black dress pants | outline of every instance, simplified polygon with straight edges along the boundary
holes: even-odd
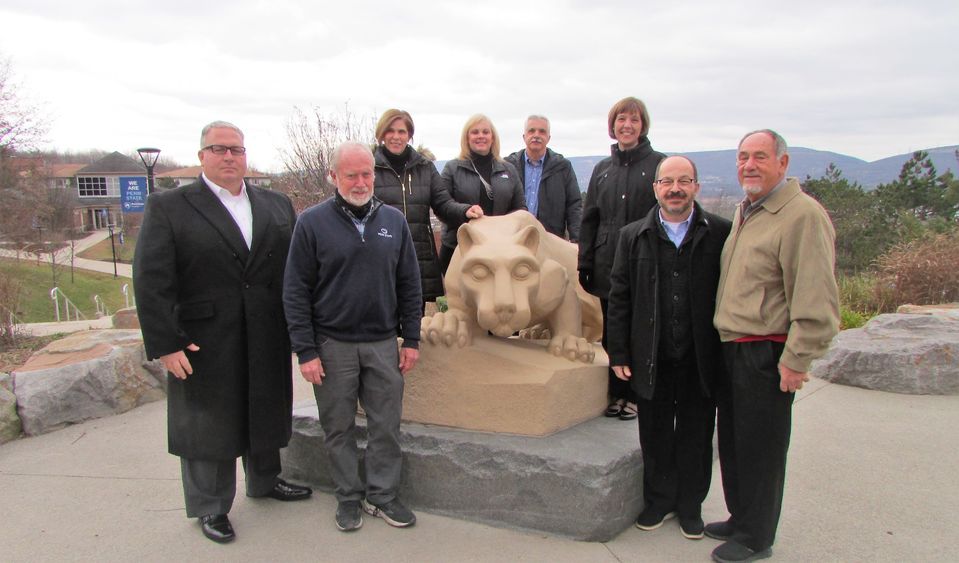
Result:
[[[697,518],[701,516],[701,506],[709,490],[712,471],[712,442],[715,420],[715,408],[713,400],[703,394],[696,364],[692,362],[662,362],[658,370],[654,394],[652,399],[638,399],[639,434],[644,464],[644,501],[662,514],[676,510],[682,518]]]
[[[786,462],[791,430],[791,410],[795,393],[781,392],[778,364],[784,345],[773,341],[727,342],[722,345],[729,378],[718,385],[718,440],[724,495],[735,533],[732,539],[754,550],[763,550],[773,545],[781,511],[785,477]]]

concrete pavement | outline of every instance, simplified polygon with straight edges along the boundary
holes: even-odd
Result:
[[[92,560],[371,561],[708,561],[716,540],[684,540],[674,519],[652,533],[630,528],[608,543],[586,543],[495,528],[419,512],[417,526],[403,530],[389,528],[382,520],[366,518],[363,529],[349,535],[337,531],[332,523],[335,501],[330,494],[318,492],[311,501],[287,504],[246,498],[240,493],[230,515],[239,537],[232,545],[217,545],[203,538],[195,521],[185,519],[177,458],[166,454],[165,405],[160,401],[120,415],[73,426],[43,436],[23,439],[0,446],[0,505],[4,519],[0,531],[0,559],[12,561]],[[797,396],[783,516],[773,558],[780,561],[950,561],[959,550],[959,521],[952,511],[959,503],[959,396],[908,396],[851,388],[814,380]],[[726,517],[716,463],[713,486],[703,507],[706,521]],[[310,386],[298,382],[295,393],[297,403],[310,400]]]

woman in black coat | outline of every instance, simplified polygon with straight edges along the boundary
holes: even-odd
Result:
[[[481,114],[475,114],[468,119],[461,134],[461,151],[458,158],[447,162],[442,175],[453,198],[459,202],[479,206],[485,216],[503,215],[516,210],[526,210],[524,187],[514,166],[500,158],[500,143],[498,133],[489,118]],[[457,244],[456,232],[465,219],[448,221],[444,224],[440,257],[444,275]]]
[[[608,116],[608,134],[617,141],[611,147],[611,156],[599,162],[594,168],[589,184],[583,210],[580,232],[578,265],[580,281],[585,290],[600,298],[604,321],[602,345],[607,350],[607,317],[611,270],[621,227],[634,221],[644,218],[656,202],[653,186],[657,166],[666,155],[653,150],[647,136],[650,123],[648,110],[642,101],[634,97],[627,97],[616,103],[610,110]],[[605,416],[629,420],[637,418],[636,397],[628,383],[619,379],[609,369],[609,387],[610,403]]]
[[[424,304],[444,294],[443,282],[430,220],[430,210],[445,223],[460,222],[483,215],[480,207],[454,201],[432,161],[410,146],[414,131],[413,120],[408,112],[397,109],[389,109],[382,115],[377,124],[375,133],[378,145],[374,152],[375,162],[374,190],[377,198],[403,212],[409,225],[419,264]]]

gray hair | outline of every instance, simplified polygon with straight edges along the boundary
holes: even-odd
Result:
[[[237,126],[229,122],[218,120],[210,123],[203,127],[201,131],[200,145],[201,149],[205,146],[205,140],[207,135],[212,129],[219,128],[224,128],[233,130],[238,133],[242,141],[244,138],[244,134]]]
[[[740,140],[737,149],[741,146],[745,139],[754,134],[762,133],[768,135],[774,140],[776,153],[776,158],[780,158],[786,154],[788,149],[786,142],[783,137],[773,130],[771,129],[760,129],[751,131],[744,135]]]
[[[534,120],[544,120],[547,124],[547,130],[550,131],[551,127],[550,120],[546,117],[542,115],[532,114],[527,117],[524,123],[524,134],[528,127],[529,121]]]
[[[352,141],[347,141],[335,147],[330,159],[330,168],[333,172],[337,172],[342,155],[347,152],[356,151],[363,152],[369,159],[372,166],[375,161],[369,145],[360,142]]]

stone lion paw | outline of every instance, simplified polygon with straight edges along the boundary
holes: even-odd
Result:
[[[573,361],[579,361],[590,363],[594,360],[595,352],[593,346],[584,338],[572,335],[558,335],[550,339],[547,350],[555,356],[561,356]]]
[[[443,344],[450,348],[454,345],[462,348],[471,342],[472,335],[468,323],[459,315],[452,311],[434,313],[431,317],[423,317],[421,324],[421,340],[436,345]]]

